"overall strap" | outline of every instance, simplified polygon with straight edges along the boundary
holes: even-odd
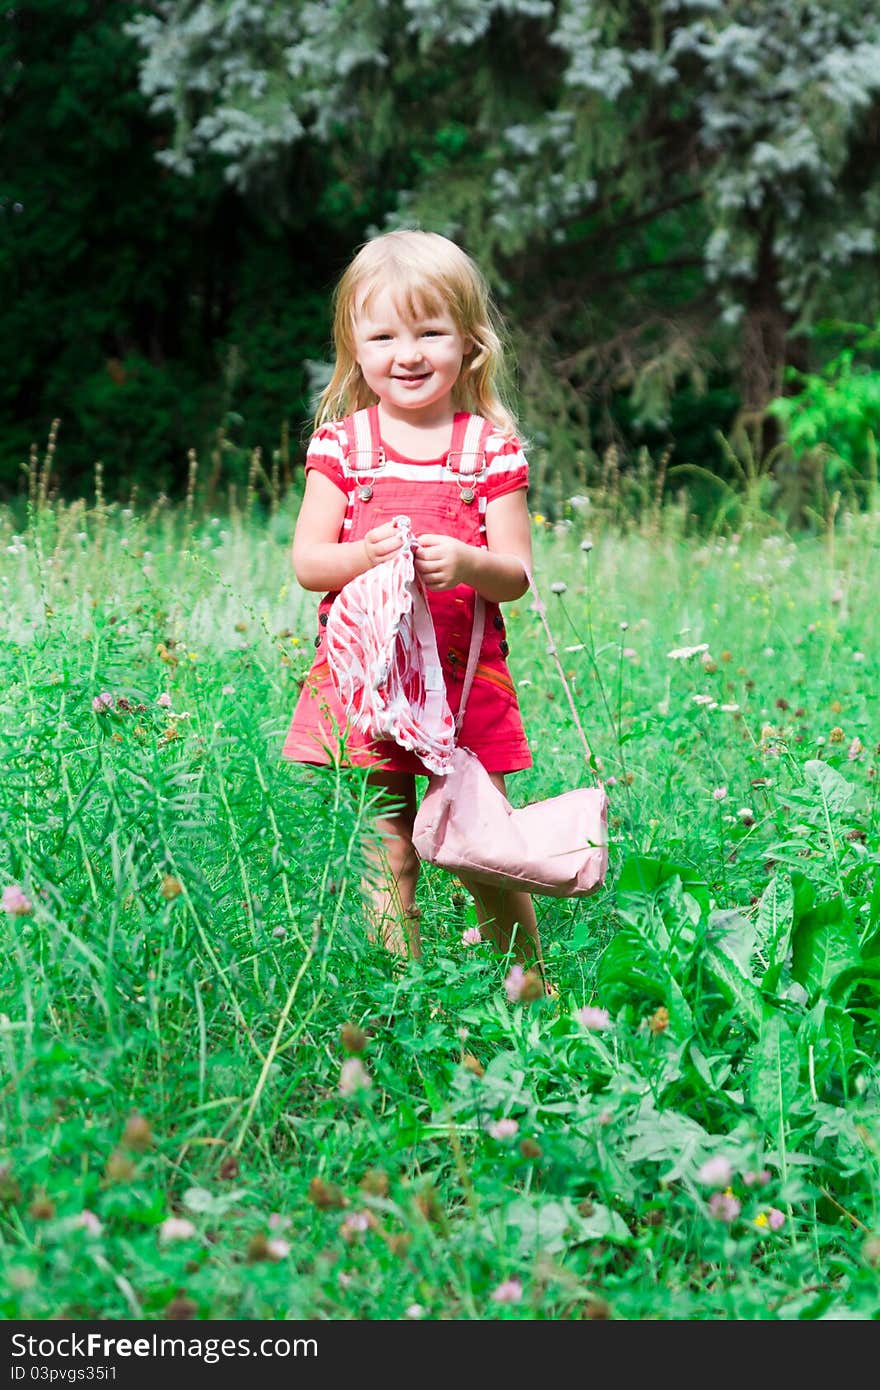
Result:
[[[348,448],[345,460],[345,467],[351,474],[366,473],[375,473],[384,466],[385,459],[378,430],[375,407],[369,407],[360,410],[346,417],[343,422],[345,429]]]
[[[486,443],[494,428],[492,422],[477,414],[469,414],[465,421],[456,421],[451,447],[446,457],[446,467],[459,485],[461,500],[466,503],[473,502],[476,494],[474,483],[486,470],[485,453]]]

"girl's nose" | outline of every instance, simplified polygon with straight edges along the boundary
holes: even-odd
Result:
[[[422,360],[422,352],[419,344],[416,338],[408,341],[402,341],[399,346],[397,356],[401,363],[408,364],[418,362]]]

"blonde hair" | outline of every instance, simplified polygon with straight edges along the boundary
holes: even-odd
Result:
[[[507,434],[517,433],[514,414],[502,398],[507,384],[503,326],[493,304],[488,284],[476,264],[458,245],[442,235],[426,231],[401,229],[382,234],[363,244],[339,280],[334,293],[333,337],[336,357],[332,378],[320,396],[314,422],[315,428],[375,403],[377,398],[364,380],[356,356],[354,332],[357,315],[377,292],[390,288],[400,313],[411,319],[449,311],[460,333],[474,341],[474,349],[466,356],[452,394],[454,407],[485,416]]]

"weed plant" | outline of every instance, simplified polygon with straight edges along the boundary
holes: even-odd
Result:
[[[369,942],[359,888],[375,807],[362,774],[283,764],[279,749],[313,649],[316,597],[297,590],[288,556],[296,499],[203,517],[191,498],[179,508],[55,502],[35,485],[25,514],[0,516],[3,690],[0,1225],[3,1316],[30,1319],[873,1319],[880,1314],[878,1051],[880,887],[878,883],[876,515],[838,516],[826,535],[795,540],[770,525],[705,541],[686,536],[678,512],[651,505],[646,525],[621,532],[594,520],[582,497],[554,527],[535,517],[535,575],[611,801],[610,870],[605,888],[588,900],[536,900],[556,1000],[530,1000],[510,962],[473,939],[474,914],[455,879],[425,867],[420,883],[425,958],[403,965]],[[527,599],[506,606],[512,665],[535,762],[509,784],[515,802],[557,794],[589,777],[537,616]]]

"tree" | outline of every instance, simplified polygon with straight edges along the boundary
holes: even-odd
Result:
[[[880,90],[880,18],[855,0],[839,0],[833,10],[815,0],[622,0],[453,0],[441,7],[429,0],[226,0],[219,4],[165,0],[130,26],[142,50],[141,82],[155,109],[173,120],[175,140],[158,158],[182,175],[217,159],[236,188],[275,188],[282,209],[296,203],[290,163],[297,149],[319,147],[355,199],[370,181],[389,179],[397,192],[393,222],[420,222],[458,237],[486,263],[501,294],[515,302],[519,324],[550,357],[564,412],[577,412],[585,390],[604,397],[627,381],[635,417],[658,418],[683,371],[698,379],[718,353],[737,352],[742,401],[757,412],[780,390],[783,368],[835,272],[876,261],[878,94]]]

